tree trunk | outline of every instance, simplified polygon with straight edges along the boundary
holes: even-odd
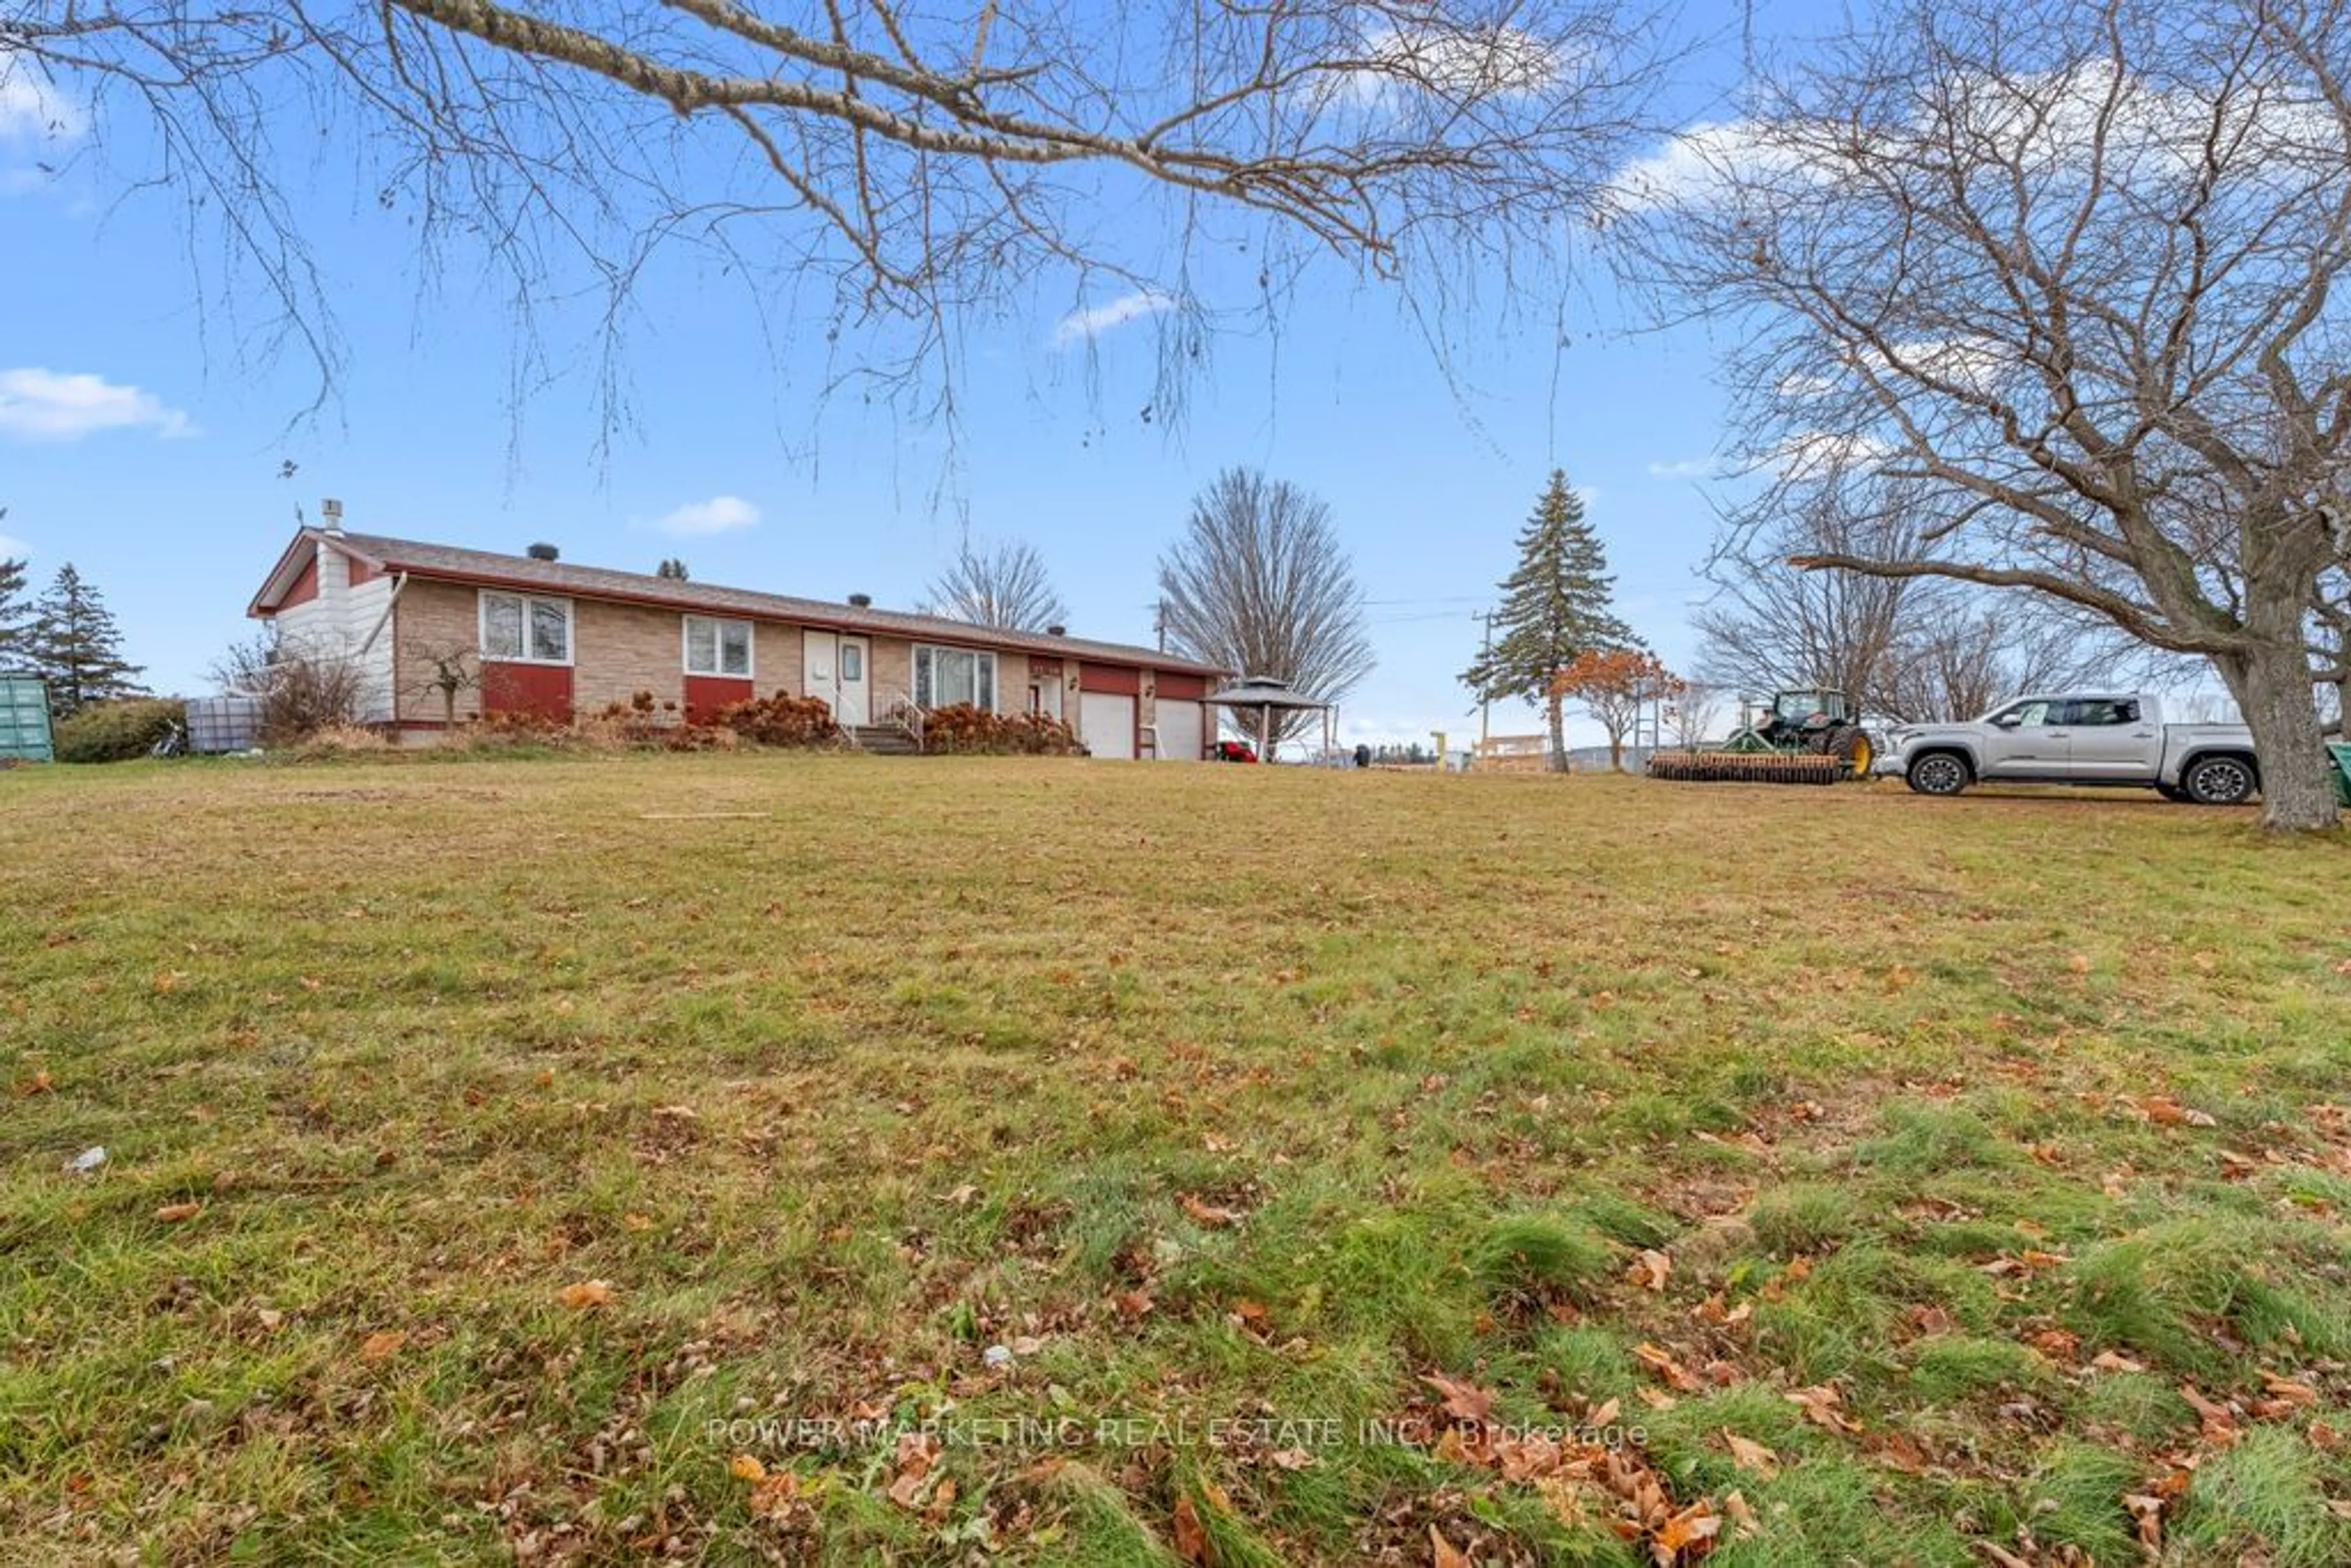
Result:
[[[1547,713],[1551,770],[1564,773],[1570,769],[1563,737],[1562,697],[1555,693],[1549,695]]]
[[[2247,653],[2215,656],[2214,663],[2236,699],[2252,736],[2260,770],[2263,828],[2274,832],[2335,829],[2342,820],[2330,778],[2332,764],[2323,746],[2307,654],[2297,624],[2290,635],[2256,645]]]
[[[1623,759],[1624,739],[1621,734],[1612,733],[1610,737],[1610,771],[1614,772],[1623,772]]]

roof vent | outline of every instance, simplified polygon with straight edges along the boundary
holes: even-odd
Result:
[[[559,559],[559,551],[557,546],[544,542],[535,542],[528,546],[526,552],[528,558],[538,561],[554,562]]]
[[[332,497],[322,498],[320,510],[324,530],[330,533],[342,533],[343,506],[340,499]]]
[[[1065,637],[1067,633],[1066,626],[1060,624],[1050,624],[1046,629],[1047,635],[1057,637]]]
[[[871,608],[873,602],[871,595],[860,592],[849,594],[847,601],[852,607],[862,610]]]

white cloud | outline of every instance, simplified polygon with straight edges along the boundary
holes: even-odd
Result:
[[[0,78],[0,141],[70,141],[78,139],[89,129],[86,111],[39,80],[20,72]]]
[[[1051,345],[1058,350],[1088,340],[1119,327],[1174,308],[1179,301],[1173,296],[1147,288],[1136,290],[1100,305],[1077,309],[1063,317],[1052,331]]]
[[[1359,100],[1369,102],[1408,89],[1427,91],[1457,103],[1499,96],[1532,95],[1551,89],[1567,75],[1567,62],[1560,49],[1526,30],[1506,25],[1433,25],[1381,28],[1367,37],[1364,54],[1373,64],[1346,73],[1346,90]]]
[[[1767,455],[1765,462],[1783,475],[1815,476],[1841,469],[1874,470],[1899,455],[1901,449],[1887,441],[1865,432],[1834,432],[1816,430],[1793,434]]]
[[[198,433],[189,416],[141,388],[113,383],[96,374],[59,372],[42,368],[26,367],[0,371],[0,436],[24,441],[71,441],[108,430],[150,428],[160,437],[183,438]]]
[[[1805,172],[1803,155],[1790,146],[1774,143],[1770,125],[1736,120],[1698,123],[1668,139],[1656,152],[1625,164],[1607,183],[1607,200],[1615,211],[1626,213],[1683,202],[1708,203],[1719,201],[1744,180],[1772,174]]]
[[[2214,131],[2215,108],[2210,93],[2159,86],[2099,61],[2060,72],[1958,78],[1948,116],[1877,123],[1869,129],[1867,149],[1872,158],[1902,161],[1917,155],[1925,166],[1936,166],[1955,123],[1969,139],[2034,172],[2081,172],[2101,149],[2107,169],[2168,178],[2195,177]],[[1670,204],[1715,205],[1747,185],[1819,184],[1852,169],[1854,129],[1843,121],[1791,119],[1700,121],[1668,138],[1656,152],[1623,165],[1607,183],[1609,204],[1623,215]],[[2241,171],[2277,163],[2300,172],[2346,154],[2344,121],[2329,106],[2305,95],[2280,90],[2235,92],[2220,116],[2220,141],[2237,148],[2231,160]]]
[[[733,495],[719,495],[707,500],[683,505],[656,520],[653,527],[675,535],[707,536],[751,528],[761,521],[761,510],[752,503]]]
[[[1718,471],[1718,463],[1711,457],[1648,463],[1646,470],[1651,476],[1665,479],[1696,479],[1714,476]]]
[[[5,533],[0,533],[0,560],[29,559],[35,552],[34,549],[29,543]]]
[[[0,197],[31,194],[52,181],[56,159],[88,132],[89,123],[85,110],[23,70],[9,72],[0,59]]]

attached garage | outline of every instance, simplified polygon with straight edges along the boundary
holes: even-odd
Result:
[[[1081,738],[1094,757],[1124,759],[1135,758],[1136,697],[1128,695],[1093,692],[1081,693]]]
[[[1204,757],[1207,721],[1205,702],[1208,685],[1205,678],[1162,672],[1155,681],[1155,758],[1161,760],[1196,761]]]
[[[1079,718],[1079,737],[1095,758],[1132,759],[1137,756],[1137,727],[1141,675],[1139,669],[1086,664],[1080,666],[1081,698]]]
[[[1203,705],[1196,701],[1176,700],[1161,697],[1155,703],[1156,758],[1162,760],[1197,761],[1203,757],[1205,716]]]

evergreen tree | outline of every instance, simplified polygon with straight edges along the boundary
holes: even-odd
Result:
[[[31,606],[23,600],[27,582],[27,563],[25,559],[0,558],[0,673],[31,666],[34,653],[29,644]],[[0,517],[5,517],[5,509],[0,509]]]
[[[143,694],[135,678],[141,671],[120,657],[120,632],[95,590],[85,582],[72,564],[66,563],[35,609],[35,617],[27,636],[31,664],[47,680],[55,716],[62,718],[92,703]]]
[[[689,580],[689,572],[685,561],[680,558],[665,558],[660,562],[656,575],[662,579],[684,581]]]
[[[1492,621],[1490,646],[1461,678],[1481,700],[1515,698],[1546,704],[1552,767],[1566,768],[1562,695],[1554,686],[1554,675],[1589,651],[1638,646],[1632,632],[1612,612],[1613,576],[1607,572],[1604,552],[1562,470],[1556,470],[1520,537],[1520,564],[1499,586],[1504,598]]]

